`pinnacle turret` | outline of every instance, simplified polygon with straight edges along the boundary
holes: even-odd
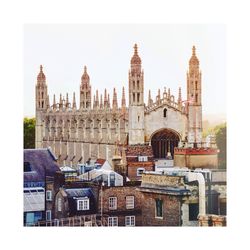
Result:
[[[113,92],[113,102],[112,107],[113,109],[117,109],[118,108],[117,97],[116,89],[114,87]]]

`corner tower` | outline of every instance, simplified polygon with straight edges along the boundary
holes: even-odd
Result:
[[[49,102],[48,96],[47,93],[46,76],[45,75],[43,72],[43,67],[44,66],[40,65],[40,71],[37,77],[36,92],[36,126],[35,143],[35,147],[37,148],[41,148],[42,146],[43,124],[43,120],[42,115],[47,109],[47,102]]]
[[[134,46],[134,54],[131,60],[131,67],[129,73],[129,145],[138,144],[144,144],[144,74],[141,68],[141,60],[138,54],[137,43]]]
[[[188,111],[188,143],[193,147],[201,147],[202,139],[202,115],[201,82],[201,72],[199,69],[199,61],[196,55],[196,50],[195,46],[193,46],[192,51],[192,55],[189,61],[189,70],[187,73],[187,89]]]
[[[87,72],[87,68],[88,67],[84,66],[84,72],[81,78],[80,93],[80,108],[83,109],[91,109],[91,89],[90,80],[89,76]]]

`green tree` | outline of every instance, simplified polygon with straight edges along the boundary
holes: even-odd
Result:
[[[220,151],[218,155],[218,158],[219,168],[224,169],[226,169],[227,163],[227,127],[226,123],[219,125],[215,127],[214,132],[215,130],[216,142],[217,146]]]
[[[35,148],[35,118],[24,118],[24,122],[23,126],[24,130],[24,149]]]

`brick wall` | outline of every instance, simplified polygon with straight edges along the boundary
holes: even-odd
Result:
[[[140,168],[144,168],[146,172],[147,171],[153,171],[154,169],[154,164],[149,162],[138,162],[131,164],[131,163],[127,165],[127,175],[130,180],[141,180],[142,176],[137,176],[137,169]]]
[[[103,215],[107,215],[110,217],[118,217],[118,226],[125,226],[125,216],[135,216],[135,225],[137,226],[141,226],[142,222],[141,213],[141,197],[142,197],[141,193],[137,189],[136,191],[136,186],[124,186],[122,187],[103,187],[99,194],[99,205],[98,209],[100,214],[101,212],[101,204],[102,202],[103,211]],[[126,196],[134,196],[134,208],[132,209],[127,209],[126,206]],[[113,210],[109,209],[109,197],[117,197],[117,209]]]
[[[142,206],[142,226],[180,226],[180,202],[179,197],[160,194],[143,192],[143,196],[142,197],[143,201]],[[155,199],[161,199],[163,202],[163,217],[161,220],[160,218],[156,218],[156,210]]]

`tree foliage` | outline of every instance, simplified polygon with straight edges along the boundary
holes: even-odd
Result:
[[[24,149],[36,148],[35,147],[35,118],[24,118],[24,122],[23,126],[24,130]]]
[[[221,168],[226,169],[227,163],[227,127],[226,123],[222,123],[224,124],[219,125],[214,128],[214,132],[216,137],[216,142],[217,146],[220,151],[218,155],[219,168]]]

